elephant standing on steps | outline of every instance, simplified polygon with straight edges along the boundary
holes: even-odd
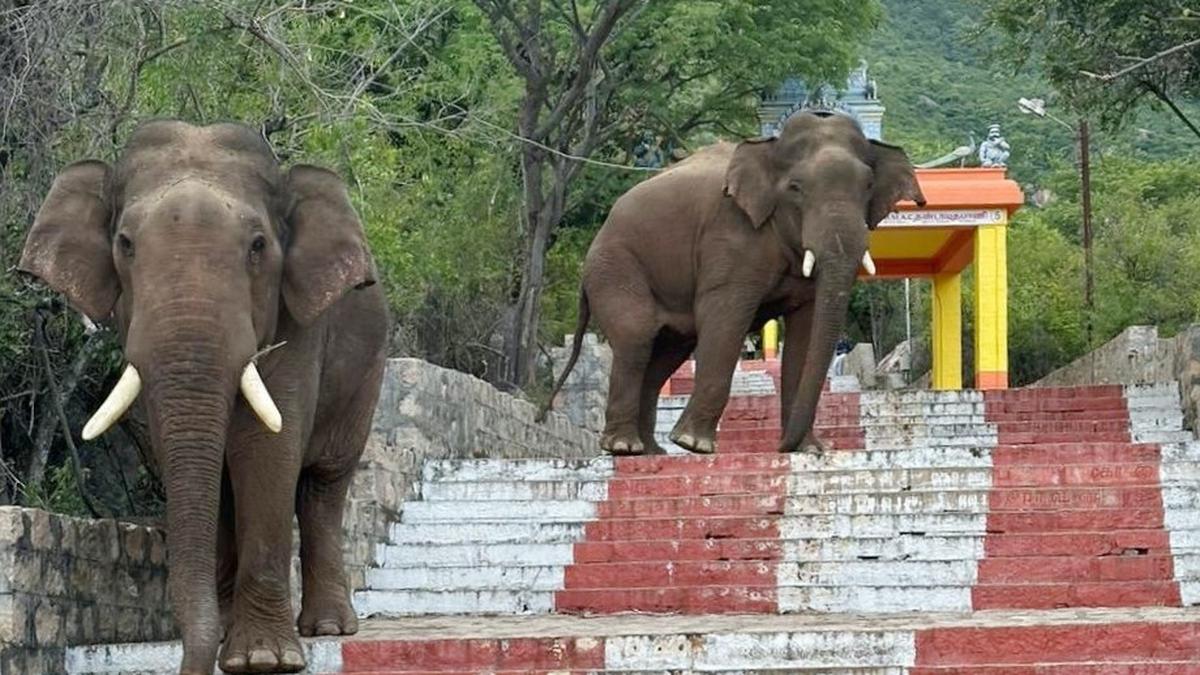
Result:
[[[557,394],[575,362],[590,315],[594,313],[614,352],[602,447],[612,454],[662,453],[654,438],[657,395],[664,382],[695,351],[695,389],[670,439],[693,452],[714,453],[717,424],[727,402],[732,376],[745,335],[773,317],[784,316],[786,333],[782,373],[782,409],[785,422],[781,451],[823,449],[812,431],[817,405],[837,340],[843,329],[852,287],[861,266],[875,273],[867,248],[868,235],[902,199],[925,203],[910,161],[902,149],[867,139],[855,121],[837,113],[804,113],[790,118],[779,137],[713,145],[626,192],[616,203],[590,248],[584,264],[579,316],[572,355],[553,392]]]
[[[114,317],[128,365],[118,384],[82,432],[85,440],[104,432],[136,399],[145,413],[166,490],[171,599],[183,642],[182,673],[210,675],[222,640],[220,667],[228,672],[296,672],[305,666],[290,595],[293,514],[300,525],[303,599],[297,627],[303,635],[353,634],[358,628],[342,561],[342,516],[346,493],[369,431],[384,368],[388,324],[385,304],[361,225],[338,175],[314,166],[297,165],[284,174],[261,135],[235,123],[198,128],[182,122],[155,121],[134,131],[115,169],[98,160],[71,164],[58,175],[28,235],[20,266],[66,296],[72,305],[97,322]]]

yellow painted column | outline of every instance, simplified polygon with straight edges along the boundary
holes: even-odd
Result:
[[[977,389],[1006,389],[1008,385],[1008,369],[1006,223],[978,227],[975,239],[975,361],[976,385]]]
[[[938,390],[957,390],[962,388],[962,356],[961,333],[962,328],[961,305],[961,274],[957,272],[936,274],[933,279],[932,336],[932,388]]]
[[[778,347],[779,325],[777,320],[772,319],[764,324],[762,331],[762,342],[764,359],[775,359],[778,352]]]

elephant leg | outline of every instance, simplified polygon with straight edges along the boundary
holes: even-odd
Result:
[[[306,637],[355,634],[358,629],[358,621],[350,599],[351,589],[345,574],[342,547],[343,538],[342,517],[347,494],[353,473],[351,469],[340,476],[329,476],[316,472],[307,472],[301,479],[298,501],[298,517],[300,525],[302,582],[303,586],[302,607],[297,623],[300,634]],[[365,442],[366,432],[361,436]]]
[[[695,354],[696,364],[695,387],[683,414],[671,434],[671,440],[682,447],[697,453],[713,453],[716,449],[716,428],[728,400],[732,377],[741,353],[741,349],[757,308],[754,303],[734,303],[726,301],[703,303],[697,314],[698,339]],[[730,308],[735,304],[743,309]]]
[[[808,302],[786,316],[784,322],[785,333],[781,383],[781,430],[784,422],[788,419],[794,405],[808,351],[812,325],[814,304]],[[810,432],[801,444],[805,451],[820,453],[827,448]]]
[[[227,456],[227,464],[234,495],[237,550],[237,568],[231,618],[219,660],[221,668],[227,673],[298,672],[304,668],[305,661],[294,623],[290,590],[290,574],[292,547],[292,519],[295,511],[296,485],[300,463],[299,442],[295,428],[285,427],[279,434],[271,434],[247,412],[239,407]],[[284,409],[284,419],[297,419],[298,415]]]
[[[350,599],[352,590],[346,577],[343,556],[343,532],[342,521],[347,492],[370,431],[384,366],[381,362],[370,374],[345,407],[335,414],[326,428],[315,430],[313,442],[319,462],[303,471],[297,502],[301,542],[300,552],[303,590],[302,607],[297,623],[302,636],[349,635],[358,632],[358,621]]]
[[[660,390],[667,380],[689,356],[694,346],[693,342],[661,335],[655,344],[650,362],[646,370],[642,388],[638,424],[640,437],[646,449],[646,454],[666,454],[665,450],[656,442],[655,433],[658,399]]]
[[[589,293],[593,313],[608,338],[613,353],[604,432],[601,437],[601,449],[616,455],[635,455],[644,453],[645,447],[639,433],[639,419],[643,385],[652,356],[655,338],[661,327],[656,316],[656,304],[648,285],[636,272],[636,261],[614,260],[596,274],[603,279],[614,278],[620,281],[604,282],[601,292]]]
[[[223,474],[220,500],[217,545],[217,572],[216,576],[218,600],[222,630],[227,633],[232,617],[232,607],[236,584],[237,562],[235,514],[232,487],[227,470]]]
[[[613,455],[641,455],[645,449],[639,430],[639,419],[646,371],[651,360],[653,345],[650,339],[638,341],[611,342],[613,351],[613,363],[611,372],[604,433],[601,438],[601,448]]]

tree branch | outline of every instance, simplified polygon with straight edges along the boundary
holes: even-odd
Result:
[[[1151,93],[1160,101],[1169,107],[1172,112],[1198,137],[1200,137],[1200,130],[1186,115],[1165,93],[1162,89],[1152,82],[1143,79],[1140,84],[1145,90]]]
[[[1200,46],[1200,37],[1174,46],[1148,57],[1142,58],[1136,63],[1114,72],[1103,75],[1081,70],[1080,73],[1086,76],[1106,83],[1117,79],[1146,66],[1178,52],[1187,50],[1193,47]]]
[[[560,123],[562,119],[577,103],[584,94],[595,70],[600,49],[609,38],[620,18],[633,7],[637,0],[614,0],[605,6],[604,12],[592,30],[587,40],[582,46],[575,62],[576,74],[570,87],[533,134],[533,139],[542,140]]]

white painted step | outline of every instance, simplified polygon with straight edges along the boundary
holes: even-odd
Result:
[[[825,562],[868,559],[891,560],[976,560],[983,557],[983,535],[924,535],[898,534],[879,537],[851,537],[821,536],[762,540],[735,540],[747,546],[759,541],[783,548],[783,560],[808,560]],[[472,566],[487,565],[510,566],[542,566],[571,565],[574,561],[572,544],[467,544],[419,544],[385,545],[378,548],[377,557],[380,567],[405,566]],[[693,540],[688,546],[704,545],[715,551],[731,540]],[[678,560],[673,556],[663,562]],[[653,545],[658,542],[650,541],[646,545]]]
[[[570,565],[573,561],[573,545],[569,543],[541,544],[537,543],[495,544],[466,543],[462,544],[400,544],[379,546],[376,552],[377,564],[382,567],[398,565],[415,566],[509,565],[541,566],[558,565]]]
[[[367,570],[367,590],[514,590],[554,591],[564,587],[564,567],[560,565],[534,566],[500,566],[470,567],[395,566]]]
[[[762,482],[777,481],[786,485],[790,494],[844,494],[866,492],[888,492],[918,490],[988,488],[991,483],[991,471],[984,469],[865,469],[853,471],[807,472],[776,476],[760,474]],[[477,481],[473,482],[435,482],[422,485],[421,496],[428,501],[484,501],[565,500],[604,501],[608,495],[608,482],[549,481]],[[697,496],[704,494],[702,488],[709,476],[675,478],[671,480],[693,484]],[[653,478],[644,479],[631,478],[631,480],[657,480]],[[652,494],[636,498],[654,498]]]
[[[584,534],[584,522],[573,523],[555,522],[516,522],[498,520],[466,522],[454,524],[438,523],[416,523],[402,522],[391,525],[389,538],[393,544],[412,543],[539,543],[570,542],[582,539]]]
[[[499,589],[501,590],[370,590],[356,592],[352,601],[359,617],[390,617],[436,615],[510,615],[551,613],[554,608],[554,592],[548,591]]]
[[[976,534],[984,531],[985,519],[981,514],[935,513],[907,513],[903,514],[826,514],[788,515],[779,517],[733,516],[728,518],[738,520],[759,518],[765,524],[771,524],[782,533],[828,533],[832,536],[887,536],[899,532]],[[403,522],[392,525],[390,539],[395,544],[454,543],[546,543],[579,541],[583,539],[584,522],[520,522],[495,520],[489,521],[418,523]],[[691,525],[701,520],[718,529],[723,516],[701,518],[681,517],[654,520],[670,520]],[[1191,517],[1200,518],[1200,512],[1193,512]]]
[[[971,586],[960,586],[928,586],[899,588],[894,586],[784,587],[778,590],[778,601],[780,610],[785,613],[850,611],[871,614],[880,614],[898,612],[930,612],[934,611],[957,612],[971,611]]]

